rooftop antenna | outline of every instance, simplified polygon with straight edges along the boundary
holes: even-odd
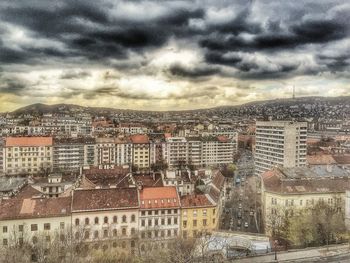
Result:
[[[295,85],[293,85],[293,93],[292,98],[295,99]]]

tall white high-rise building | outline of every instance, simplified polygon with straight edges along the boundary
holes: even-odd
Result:
[[[290,167],[306,166],[306,154],[307,122],[275,121],[256,121],[256,132],[255,161],[255,174],[259,175],[265,171],[269,170],[273,167],[277,166]]]

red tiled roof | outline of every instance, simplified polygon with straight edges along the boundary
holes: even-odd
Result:
[[[144,174],[138,175],[139,174],[134,174],[133,176],[135,180],[136,183],[141,182],[143,187],[161,187],[163,186],[163,182],[160,174],[155,174],[153,179],[152,175],[148,174]]]
[[[166,187],[155,187],[143,188],[140,192],[140,199],[141,203],[140,207],[145,209],[158,208],[164,208],[179,207],[180,205],[180,201],[177,192],[176,187],[170,186]]]
[[[83,175],[92,183],[97,186],[109,186],[113,185],[119,187],[127,187],[129,186],[128,177],[129,169],[127,168],[120,167],[116,167],[113,169],[103,169],[93,168],[87,169],[83,171]]]
[[[215,206],[215,204],[212,204],[208,198],[203,194],[197,195],[193,194],[191,195],[186,195],[182,197],[181,198],[181,207],[185,207],[183,208],[190,207],[202,207]]]
[[[227,136],[221,135],[222,136],[218,136],[217,138],[219,142],[229,142],[229,138]]]
[[[70,216],[71,204],[71,197],[64,197],[60,198],[23,198],[25,199],[15,198],[3,201],[0,205],[0,220],[9,220],[20,219],[33,218],[56,217]]]
[[[271,192],[276,192],[286,194],[316,193],[335,193],[344,192],[350,189],[350,177],[336,177],[332,178],[330,177],[301,179],[287,180],[284,179],[284,176],[278,168],[262,173],[262,179],[265,190]]]
[[[53,140],[52,137],[8,137],[4,140],[6,140],[6,147],[17,146],[50,146],[53,144]]]
[[[100,189],[78,190],[73,191],[73,197],[72,210],[73,212],[84,211],[107,210],[137,208],[139,207],[138,193],[136,188],[110,188],[106,189]]]
[[[132,143],[137,144],[148,144],[149,142],[149,137],[146,135],[132,135],[134,136],[130,136],[130,138],[132,142]]]
[[[307,163],[311,165],[319,165],[324,164],[322,165],[329,164],[336,164],[336,162],[333,157],[332,155],[326,154],[321,154],[319,155],[308,155],[306,156],[307,160]]]
[[[350,155],[348,154],[344,154],[342,155],[333,155],[333,157],[336,162],[336,163],[341,164],[350,164]]]

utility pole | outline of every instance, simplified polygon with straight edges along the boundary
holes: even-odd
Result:
[[[292,98],[295,99],[295,85],[293,85],[293,93]]]

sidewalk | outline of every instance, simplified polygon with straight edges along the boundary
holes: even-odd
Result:
[[[277,262],[285,262],[300,260],[314,259],[318,259],[326,258],[339,255],[344,255],[348,254],[350,259],[350,248],[348,243],[344,245],[338,245],[326,247],[313,248],[297,250],[290,251],[284,252],[277,252]],[[235,262],[246,263],[263,263],[276,262],[274,259],[275,257],[274,253],[270,253],[270,254],[262,256],[251,257],[240,259],[233,260]]]

